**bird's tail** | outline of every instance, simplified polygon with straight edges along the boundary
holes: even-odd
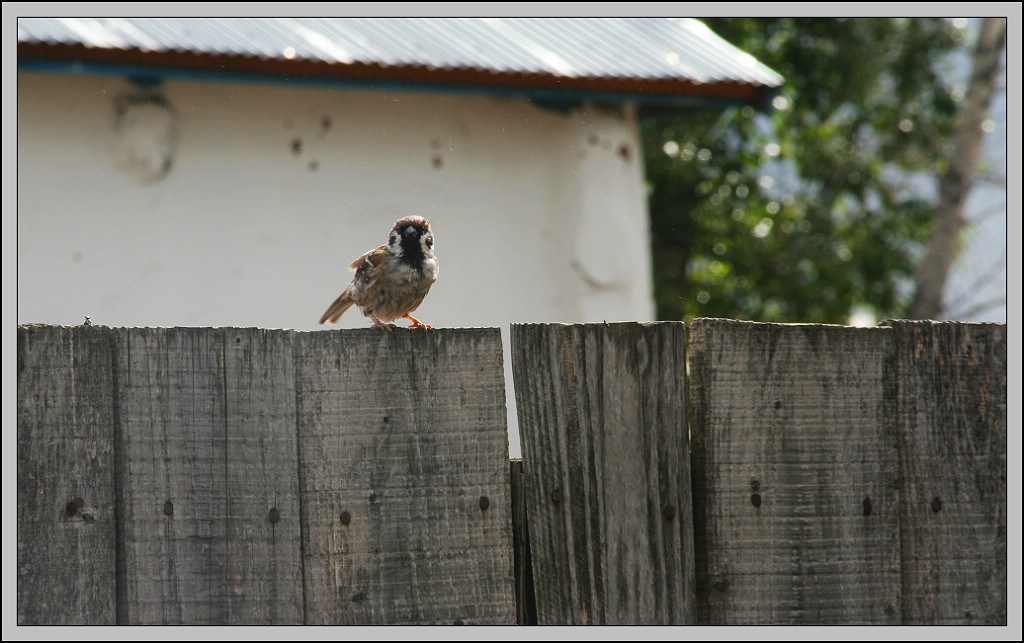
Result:
[[[319,320],[319,324],[323,324],[326,320],[335,324],[345,311],[354,304],[347,291],[341,294],[331,305]]]

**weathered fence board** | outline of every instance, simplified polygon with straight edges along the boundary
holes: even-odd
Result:
[[[289,332],[234,329],[118,329],[119,499],[123,514],[118,542],[124,555],[119,587],[119,622],[149,624],[300,623],[302,602],[294,384]],[[269,512],[278,509],[276,523]]]
[[[871,329],[705,319],[691,325],[689,396],[683,324],[512,325],[513,365],[525,458],[509,465],[500,332],[496,329],[289,331],[208,328],[124,329],[28,325],[18,327],[18,624],[186,623],[190,624],[621,623],[1005,624],[1007,619],[1006,325],[896,321]]]
[[[129,329],[118,331],[122,345],[117,354],[119,434],[118,448],[119,472],[119,548],[123,555],[123,576],[119,577],[119,622],[131,624],[214,624],[226,622],[226,475],[223,347],[222,332],[191,328]]]
[[[114,624],[116,617],[115,590],[115,532],[112,371],[107,336],[87,329],[49,326],[18,326],[17,470],[18,624]]]
[[[529,542],[527,504],[525,496],[523,462],[520,458],[511,461],[511,496],[513,539],[515,593],[516,598],[517,620],[518,625],[537,625],[535,590],[533,579],[533,569]]]
[[[524,480],[538,623],[544,624],[683,624],[693,622],[693,556],[685,407],[685,328],[681,323],[631,324],[603,325],[513,325],[511,335],[517,406],[524,453]]]
[[[228,516],[227,577],[230,591],[228,620],[229,624],[303,624],[303,580],[301,550],[301,505],[299,490],[295,371],[293,355],[294,333],[247,328],[225,330],[225,382],[227,425],[226,443]]]
[[[901,506],[903,622],[907,624],[1007,624],[1007,433],[1006,326],[1002,324],[976,324],[897,321],[887,323],[894,331],[897,360],[897,415],[901,440],[902,498]]]
[[[691,325],[691,421],[700,623],[716,624],[822,624],[899,623],[898,454],[894,428],[892,395],[887,393],[886,370],[891,338],[887,329],[810,325],[759,324],[699,318]]]
[[[361,330],[303,334],[298,336],[296,365],[303,515],[306,622],[312,624],[515,623],[507,432],[500,332],[496,329],[454,329],[441,332],[397,329],[392,332]]]

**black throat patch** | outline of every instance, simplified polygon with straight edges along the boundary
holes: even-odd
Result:
[[[400,242],[402,249],[401,261],[413,268],[421,272],[426,257],[421,246],[420,240],[423,230],[419,234],[409,237],[403,235]]]

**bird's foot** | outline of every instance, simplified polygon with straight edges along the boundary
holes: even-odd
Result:
[[[431,326],[423,323],[418,320],[410,315],[404,315],[405,318],[413,322],[408,328],[416,328],[431,329]]]
[[[394,325],[381,322],[379,319],[372,315],[371,318],[374,323],[374,328],[381,328],[385,329],[389,332],[393,332]]]

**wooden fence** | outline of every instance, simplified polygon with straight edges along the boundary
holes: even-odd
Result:
[[[684,324],[512,325],[512,354],[524,460],[509,462],[501,340],[498,329],[287,331],[229,328],[18,327],[18,624],[654,624],[1006,624],[1007,615],[1006,530],[1006,329],[1004,325],[890,321],[877,328],[765,324],[706,319]]]

